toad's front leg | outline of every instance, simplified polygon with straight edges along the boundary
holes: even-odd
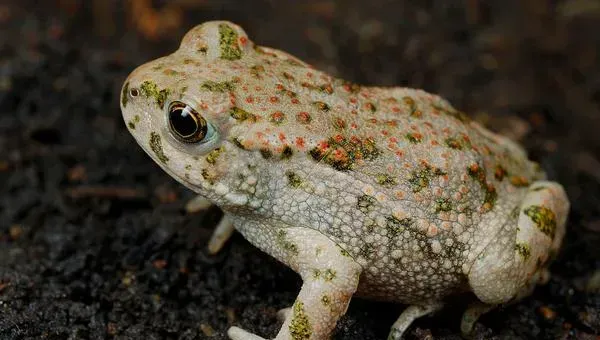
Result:
[[[305,228],[287,228],[278,231],[279,242],[286,249],[287,257],[284,261],[300,274],[303,280],[303,286],[284,322],[276,338],[280,340],[309,340],[328,339],[338,320],[345,312],[352,296],[357,289],[361,268],[345,251],[318,231]],[[236,327],[231,327],[228,332],[229,337],[234,340],[262,339]]]

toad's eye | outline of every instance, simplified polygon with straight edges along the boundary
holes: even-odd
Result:
[[[195,110],[190,106],[182,102],[174,101],[169,107],[168,116],[169,126],[171,131],[176,138],[183,142],[190,143],[196,143],[202,141],[207,135],[208,128],[206,120]]]

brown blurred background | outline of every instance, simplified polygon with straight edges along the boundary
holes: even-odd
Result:
[[[208,256],[203,248],[220,214],[217,208],[201,214],[187,214],[183,206],[193,195],[160,171],[135,143],[122,122],[117,99],[122,81],[135,66],[175,50],[184,32],[205,20],[224,19],[239,23],[256,43],[287,51],[326,71],[358,83],[418,87],[442,95],[488,127],[520,141],[553,178],[564,184],[573,203],[564,249],[552,267],[552,280],[520,303],[497,310],[482,318],[475,329],[475,339],[597,339],[600,331],[600,21],[600,0],[530,1],[473,0],[429,1],[172,0],[79,0],[17,1],[3,0],[0,9],[0,339],[225,339],[225,330],[234,323],[265,336],[274,336],[279,328],[275,311],[292,303],[301,281],[294,274],[236,235],[219,256]],[[383,339],[403,306],[355,300],[338,326],[333,339]],[[417,321],[410,331],[408,339],[459,339],[460,301],[435,316]]]

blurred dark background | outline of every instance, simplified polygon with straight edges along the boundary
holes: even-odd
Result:
[[[139,148],[124,126],[118,106],[118,94],[124,78],[136,65],[174,51],[185,31],[206,20],[225,19],[241,24],[255,42],[287,51],[328,72],[359,83],[416,87],[440,94],[490,128],[520,141],[552,177],[565,185],[573,205],[564,247],[553,267],[551,281],[522,302],[493,311],[478,322],[474,339],[599,339],[600,318],[600,2],[592,0],[551,1],[547,0],[510,1],[498,0],[426,1],[357,0],[283,1],[185,0],[163,1],[137,0],[85,0],[2,1],[0,10],[0,339],[225,339],[226,328],[235,324],[272,338],[279,328],[275,312],[291,304],[301,283],[298,277],[236,235],[220,254],[209,257],[203,248],[221,212],[215,208],[200,214],[187,214],[183,206],[193,195],[162,172]],[[383,339],[403,306],[355,299],[337,329],[333,339]],[[432,317],[421,319],[411,328],[408,339],[459,339],[460,303]]]

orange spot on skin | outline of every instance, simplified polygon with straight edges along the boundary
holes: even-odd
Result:
[[[201,109],[206,110],[208,109],[208,105],[205,103],[203,103],[200,105]]]
[[[305,146],[305,142],[303,138],[301,137],[297,137],[296,140],[296,146],[301,149],[303,149]]]
[[[255,91],[262,91],[262,87],[260,86],[255,86]]]
[[[300,101],[296,98],[292,98],[291,101],[293,104],[298,104],[299,102]]]
[[[368,120],[372,123],[377,123],[377,119],[373,118],[372,118]]]
[[[333,138],[336,142],[340,143],[344,141],[344,137],[342,135],[338,134],[333,137]]]
[[[252,103],[254,102],[254,98],[252,96],[248,96],[246,99],[247,104],[248,103]]]
[[[304,111],[302,111],[297,114],[297,120],[302,123],[309,123],[311,119],[311,117],[309,113]]]
[[[336,128],[341,129],[345,129],[346,127],[346,122],[342,119],[338,117],[338,118],[335,119],[334,124]]]
[[[399,113],[401,112],[400,108],[399,108],[395,106],[393,108],[392,106],[392,111],[395,113]]]
[[[353,129],[357,129],[358,127],[359,126],[355,123],[351,123],[350,127]]]
[[[279,98],[274,96],[273,96],[269,98],[269,100],[271,103],[275,103],[279,102]]]
[[[247,45],[245,44],[249,41],[248,40],[246,37],[240,37],[240,44],[243,45]]]
[[[355,104],[357,103],[357,99],[353,97],[349,99],[350,103]]]
[[[440,144],[436,141],[436,140],[432,140],[431,143],[432,146],[436,146]]]
[[[280,132],[279,135],[279,140],[283,142],[287,141],[286,140],[286,135],[282,132]]]
[[[285,119],[285,115],[280,111],[275,111],[277,112],[272,113],[270,117],[271,121],[277,124],[281,123]]]
[[[439,231],[438,227],[432,224],[430,224],[428,229],[427,232],[427,236],[432,237],[437,235]]]
[[[401,191],[396,191],[395,193],[395,197],[399,199],[404,199],[405,195],[405,193]]]
[[[382,130],[381,133],[382,135],[386,136],[390,133],[386,130]]]
[[[400,150],[395,152],[396,156],[401,157],[403,157],[404,156],[404,152]]]

